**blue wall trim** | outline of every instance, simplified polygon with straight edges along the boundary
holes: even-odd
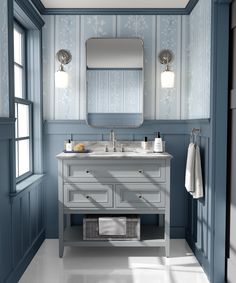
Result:
[[[190,14],[192,10],[195,6],[199,0],[190,0],[185,8],[144,8],[124,8],[126,9],[118,8],[103,8],[105,9],[99,8],[45,8],[45,7],[40,0],[31,0],[40,13],[46,15],[128,15],[133,14],[140,15],[138,14],[145,15],[186,15]]]
[[[43,27],[44,23],[44,22],[40,16],[36,11],[32,4],[27,0],[15,0],[15,1],[24,12],[27,16],[27,17],[31,19],[31,20],[39,30],[40,29]]]
[[[224,1],[214,1],[212,13],[212,28],[213,26],[212,35],[212,72],[211,99],[212,103],[211,108],[212,117],[214,117],[212,125],[212,145],[211,160],[212,188],[214,188],[212,214],[212,222],[214,226],[214,230],[212,234],[212,238],[213,252],[211,264],[212,278],[212,282],[217,283],[222,283],[225,279],[225,265],[226,255],[225,251],[226,235],[226,213],[227,171],[227,129],[228,107],[228,65],[229,43],[229,21],[230,1]]]

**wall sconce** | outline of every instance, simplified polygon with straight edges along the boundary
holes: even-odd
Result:
[[[165,49],[160,52],[158,57],[161,64],[166,65],[165,69],[161,74],[161,84],[162,88],[173,88],[174,86],[175,76],[174,72],[170,70],[169,63],[174,60],[174,56],[171,50]]]
[[[61,49],[56,53],[56,57],[60,64],[59,68],[55,74],[55,83],[56,87],[61,88],[67,88],[68,86],[69,77],[67,72],[64,69],[64,65],[65,65],[71,62],[72,56],[69,50]]]

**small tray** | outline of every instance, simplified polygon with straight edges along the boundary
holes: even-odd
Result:
[[[62,152],[67,153],[87,153],[92,152],[88,149],[81,151],[67,151],[65,150]]]

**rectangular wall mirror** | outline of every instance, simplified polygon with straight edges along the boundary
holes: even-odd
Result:
[[[139,127],[143,122],[143,60],[143,41],[139,38],[89,38],[86,43],[86,66],[87,88],[87,120],[88,124],[94,127],[116,128],[129,127]]]

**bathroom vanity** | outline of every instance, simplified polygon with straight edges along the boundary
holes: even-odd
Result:
[[[123,247],[127,246],[138,247],[165,247],[166,256],[169,256],[170,242],[170,163],[172,156],[167,153],[109,152],[93,151],[89,153],[62,153],[57,155],[58,163],[58,184],[59,218],[59,256],[62,257],[65,246],[97,246],[101,247],[110,246]],[[83,240],[83,226],[71,226],[70,219],[70,214],[125,215],[136,214],[140,215],[145,214],[157,214],[161,215],[158,225],[144,225],[141,229],[141,236],[140,240],[87,241]]]

